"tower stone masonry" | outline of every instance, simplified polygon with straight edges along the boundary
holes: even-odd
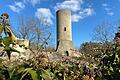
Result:
[[[71,20],[71,11],[70,10],[66,10],[62,9],[63,10],[58,10],[56,14],[56,19],[57,17],[56,21],[57,19],[56,23],[57,22],[56,26],[57,24],[57,51],[61,52],[60,51],[67,53],[70,53],[70,50],[73,49],[72,36]]]

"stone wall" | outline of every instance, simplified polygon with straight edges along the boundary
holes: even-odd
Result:
[[[25,39],[16,38],[16,43],[21,46],[23,46],[27,48],[29,47],[29,40]]]

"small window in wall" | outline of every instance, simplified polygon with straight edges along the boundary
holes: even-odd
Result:
[[[66,27],[64,27],[64,31],[66,31]]]
[[[65,51],[66,56],[69,56],[69,52],[67,51]]]

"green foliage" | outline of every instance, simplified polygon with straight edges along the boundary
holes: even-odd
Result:
[[[51,80],[50,75],[46,70],[42,69],[40,69],[40,76],[46,80]]]
[[[18,52],[18,53],[20,52],[15,49],[9,46],[11,45],[15,45],[15,41],[14,43],[15,39],[15,38],[14,34],[13,34],[8,26],[10,26],[9,19],[8,18],[8,14],[7,13],[3,13],[0,17],[1,17],[0,20],[0,47],[3,47],[4,48],[3,52],[4,50],[7,54],[9,59],[10,59],[11,52]],[[4,30],[5,36],[3,39],[1,35]]]
[[[99,65],[99,67],[100,67],[102,71],[103,77],[104,78],[108,80],[119,80],[120,78],[120,46],[116,45],[115,46],[111,52],[107,51],[106,50],[106,54],[109,53],[111,53],[111,55],[105,55],[102,59]]]
[[[33,67],[29,68],[26,68],[24,64],[24,66],[22,65],[17,65],[13,67],[12,65],[12,67],[6,66],[2,63],[2,59],[0,59],[0,80],[5,80],[3,79],[8,80],[40,80],[44,79],[47,80],[51,80],[51,78],[48,72],[45,70],[41,68],[39,71],[32,68]],[[30,67],[29,65],[28,67]]]
[[[7,66],[3,64],[2,59],[0,59],[0,80],[34,80],[82,80],[84,75],[84,77],[87,77],[92,78],[92,77],[96,80],[119,80],[120,78],[120,47],[116,45],[113,45],[113,48],[111,50],[107,50],[102,52],[103,53],[102,57],[98,63],[90,63],[86,64],[88,62],[85,62],[85,64],[81,64],[81,60],[80,58],[64,57],[59,61],[49,61],[48,56],[47,58],[44,54],[40,54],[38,55],[33,57],[33,58],[23,62],[24,63],[14,65],[12,66]]]
[[[24,73],[21,78],[20,80],[24,80],[22,79],[28,74],[30,74],[33,80],[38,80],[37,77],[37,75],[35,70],[32,70],[32,68],[27,68],[23,71],[22,72]]]

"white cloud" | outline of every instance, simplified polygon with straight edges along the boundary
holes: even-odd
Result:
[[[53,24],[52,17],[53,19],[53,16],[50,10],[51,9],[45,8],[38,8],[36,12],[35,11],[35,16],[45,25],[49,25],[49,26]]]
[[[68,9],[74,12],[78,11],[79,9],[80,11],[80,5],[83,3],[82,0],[78,1],[79,0],[69,0],[65,1],[61,3],[57,3],[57,5],[55,7],[56,10],[63,9]]]
[[[102,5],[104,9],[105,10],[107,15],[112,16],[114,15],[114,11],[113,13],[112,8],[110,8],[110,6],[108,4],[104,3]]]
[[[72,20],[73,22],[77,22],[80,21],[78,20],[83,18],[81,16],[77,14],[73,14],[72,16]]]
[[[72,17],[72,21],[74,22],[78,22],[80,20],[85,18],[94,14],[94,10],[91,8],[87,8],[85,9],[78,12],[80,13],[76,14],[73,14]]]
[[[84,10],[79,12],[80,15],[89,16],[93,14],[94,12],[95,11],[91,8],[88,8],[84,9]]]
[[[42,1],[40,0],[23,0],[23,2],[27,4],[27,3],[31,3],[34,7],[37,3],[38,4]]]
[[[26,8],[25,7],[24,3],[20,2],[15,2],[15,5],[22,9]]]
[[[107,7],[103,8],[107,11],[110,11],[111,9]]]
[[[102,4],[103,7],[107,7],[109,5],[105,3]]]
[[[20,11],[21,10],[17,9],[17,7],[10,5],[9,4],[9,8],[13,11],[19,13]]]
[[[25,8],[25,7],[24,3],[20,2],[15,2],[15,4],[13,5],[9,5],[9,8],[13,11],[18,13]]]
[[[108,12],[107,14],[111,16],[115,15],[114,14],[114,12]]]
[[[67,0],[65,1],[61,2],[63,3],[57,3],[55,7],[53,8],[56,10],[63,9],[67,9],[72,11],[72,21],[74,22],[78,22],[80,20],[85,18],[86,17],[91,16],[94,12],[94,10],[93,9],[88,7],[89,8],[82,8],[82,4],[84,4],[83,0]]]
[[[40,3],[41,0],[31,0],[32,5],[36,5],[36,4]]]

